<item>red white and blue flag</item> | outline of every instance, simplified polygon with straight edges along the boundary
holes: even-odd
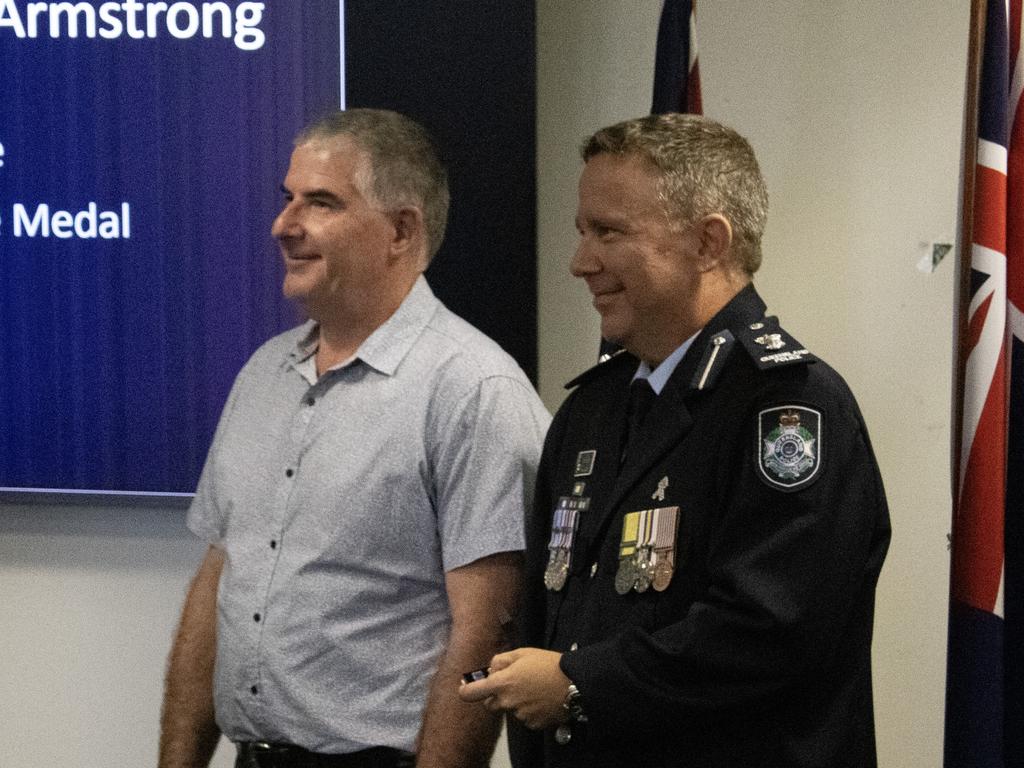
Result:
[[[964,215],[964,236],[970,236],[970,252],[961,265],[961,313],[957,376],[963,387],[962,416],[954,442],[960,453],[954,457],[954,492],[944,768],[1001,768],[1024,766],[1024,689],[1021,684],[1024,647],[1020,562],[1024,543],[1021,528],[1022,483],[1024,476],[1024,267],[1024,116],[1018,113],[1022,84],[1022,68],[1018,58],[1021,36],[1021,0],[975,0],[975,20],[984,19],[980,79],[977,94],[977,144],[964,152],[976,156],[972,179],[965,178]]]
[[[652,115],[674,112],[702,114],[702,104],[695,18],[696,0],[665,0],[660,17],[657,40],[652,107]]]

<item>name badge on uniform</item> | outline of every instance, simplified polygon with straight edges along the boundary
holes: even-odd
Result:
[[[544,574],[544,583],[547,590],[558,591],[563,588],[567,580],[571,561],[573,542],[578,526],[580,513],[589,508],[590,499],[585,497],[572,497],[562,496],[553,514],[551,534],[548,546],[549,552],[549,561]]]
[[[664,591],[670,584],[675,568],[675,552],[678,527],[679,506],[672,506],[627,513],[624,518],[619,550],[619,565],[615,580],[615,589],[618,594],[625,595],[631,590],[642,593],[652,586],[658,592]]]
[[[590,476],[593,472],[596,459],[596,450],[585,450],[579,452],[574,467],[574,477],[578,478]]]

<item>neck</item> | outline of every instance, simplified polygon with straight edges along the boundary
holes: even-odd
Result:
[[[687,302],[687,312],[685,317],[675,318],[671,327],[665,329],[665,333],[649,338],[642,349],[630,349],[632,353],[647,363],[653,370],[687,340],[699,332],[744,288],[751,282],[750,276],[743,272],[718,272],[709,275],[694,297]]]
[[[311,318],[319,324],[319,333],[316,363],[318,375],[352,357],[363,343],[397,311],[415,283],[418,273],[409,280],[392,285],[385,295],[374,295],[371,305],[358,311],[351,311],[352,308],[341,307],[321,308],[316,311],[308,309]]]

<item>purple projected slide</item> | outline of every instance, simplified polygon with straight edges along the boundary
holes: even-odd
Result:
[[[338,0],[243,2],[35,2],[0,0],[0,490],[160,494],[187,494],[193,490],[223,403],[236,372],[259,343],[296,322],[295,310],[281,298],[279,256],[268,230],[281,201],[280,188],[295,131],[310,118],[344,101],[343,8]]]

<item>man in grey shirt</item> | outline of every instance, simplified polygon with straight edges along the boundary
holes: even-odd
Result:
[[[285,262],[284,294],[302,304],[311,320],[261,346],[241,371],[226,405],[188,517],[189,528],[211,544],[185,602],[168,669],[160,749],[160,768],[207,765],[221,732],[237,744],[242,766],[486,766],[499,728],[493,716],[457,700],[460,673],[483,666],[503,642],[503,626],[517,598],[524,517],[548,416],[523,372],[498,346],[442,306],[421,275],[443,239],[448,200],[446,175],[424,130],[406,117],[382,110],[351,110],[330,115],[299,134],[284,185],[284,207],[272,226]]]

